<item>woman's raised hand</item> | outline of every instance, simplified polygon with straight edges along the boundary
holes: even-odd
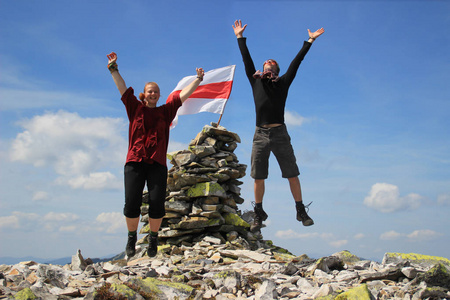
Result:
[[[109,53],[111,54],[107,54],[108,60],[109,60],[108,63],[109,64],[117,61],[117,54],[114,52]]]
[[[203,68],[196,68],[197,75],[197,79],[198,78],[202,81],[204,76],[204,72]]]

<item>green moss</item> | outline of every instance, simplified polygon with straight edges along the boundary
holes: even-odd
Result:
[[[446,258],[442,257],[435,256],[425,255],[414,253],[408,253],[410,254],[402,253],[387,253],[385,254],[389,257],[399,257],[405,260],[416,261],[431,261],[442,262],[446,263],[450,265],[450,260]]]
[[[438,263],[425,273],[418,276],[418,277],[421,281],[425,281],[428,285],[434,286],[438,286],[448,288],[446,289],[450,288],[450,273],[443,263]]]
[[[34,294],[30,288],[25,288],[17,293],[14,297],[14,299],[22,300],[26,300],[37,299],[36,295],[34,295]]]
[[[211,226],[221,225],[221,220],[219,219],[208,219],[207,223],[207,227],[213,227]]]
[[[214,278],[226,278],[231,275],[235,273],[232,271],[221,271],[223,272],[216,273],[214,276]]]
[[[297,256],[288,253],[274,252],[273,254],[274,258],[278,261],[291,261],[295,259],[296,257]]]
[[[139,232],[139,234],[146,234],[150,233],[150,228],[148,223],[147,225],[143,226]]]
[[[333,295],[329,295],[325,296],[322,296],[314,299],[317,300],[334,300],[335,298],[335,296]]]
[[[336,296],[335,300],[371,300],[372,296],[366,284],[363,284],[359,286],[349,290]]]
[[[136,292],[125,284],[112,284],[111,286],[112,290],[116,291],[122,295],[128,298],[130,297],[134,297],[136,294]]]
[[[225,195],[225,191],[221,186],[219,183],[209,182],[205,182],[201,183],[198,183],[188,189],[186,195],[189,197],[195,197],[208,196],[217,195],[215,196]]]
[[[242,219],[241,217],[236,214],[232,213],[227,213],[223,215],[223,216],[225,220],[225,224],[230,225],[241,227],[243,227],[250,228],[250,224],[249,224]]]
[[[171,287],[176,289],[183,290],[189,293],[191,293],[194,289],[186,284],[159,280],[154,278],[147,278],[143,280],[142,280],[145,285],[146,286],[150,288],[153,292],[160,294],[162,292],[161,291],[158,286],[162,286],[160,285]]]
[[[172,281],[173,279],[173,282],[182,283],[186,281],[186,277],[183,275],[173,275],[171,278]]]

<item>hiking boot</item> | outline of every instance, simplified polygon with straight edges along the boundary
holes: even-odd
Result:
[[[135,252],[135,247],[137,240],[137,235],[133,235],[129,234],[128,237],[128,241],[126,247],[126,255],[129,257],[131,257],[135,255],[136,251]]]
[[[261,229],[263,225],[263,221],[265,221],[268,217],[268,216],[265,211],[261,208],[258,208],[255,204],[254,206],[254,210],[255,216],[253,222],[253,223],[250,228],[250,231],[255,232],[253,231],[257,231]]]
[[[296,203],[297,217],[296,217],[298,221],[303,222],[301,223],[305,226],[310,226],[314,224],[314,221],[309,217],[305,208],[308,208],[308,212],[309,210],[309,206],[312,202],[305,206],[304,206],[302,202],[298,203]]]
[[[149,257],[153,257],[156,256],[157,252],[158,242],[158,237],[156,236],[149,236],[148,241],[149,239],[149,244],[147,252],[147,254]]]

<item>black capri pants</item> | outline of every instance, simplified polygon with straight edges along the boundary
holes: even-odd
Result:
[[[125,199],[124,214],[127,218],[137,218],[140,216],[142,203],[143,191],[146,182],[149,195],[149,218],[155,219],[162,218],[165,214],[165,203],[167,180],[167,167],[157,163],[150,164],[142,162],[128,162],[124,168]]]

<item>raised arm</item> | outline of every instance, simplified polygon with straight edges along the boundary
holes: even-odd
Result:
[[[108,59],[108,68],[110,71],[114,81],[121,95],[123,95],[127,89],[127,87],[124,80],[120,74],[118,70],[117,59],[117,54],[113,52],[111,52],[111,53],[107,55]]]
[[[183,104],[187,99],[188,99],[197,88],[200,84],[203,79],[204,75],[204,70],[201,68],[196,68],[197,76],[197,78],[180,92],[180,98]]]
[[[232,26],[234,30],[234,32],[237,38],[238,44],[244,64],[247,77],[251,83],[255,81],[254,77],[253,79],[253,74],[255,74],[256,70],[252,59],[249,51],[246,44],[246,38],[242,36],[244,31],[247,26],[247,24],[243,26],[242,25],[242,21],[240,20],[236,20]]]

